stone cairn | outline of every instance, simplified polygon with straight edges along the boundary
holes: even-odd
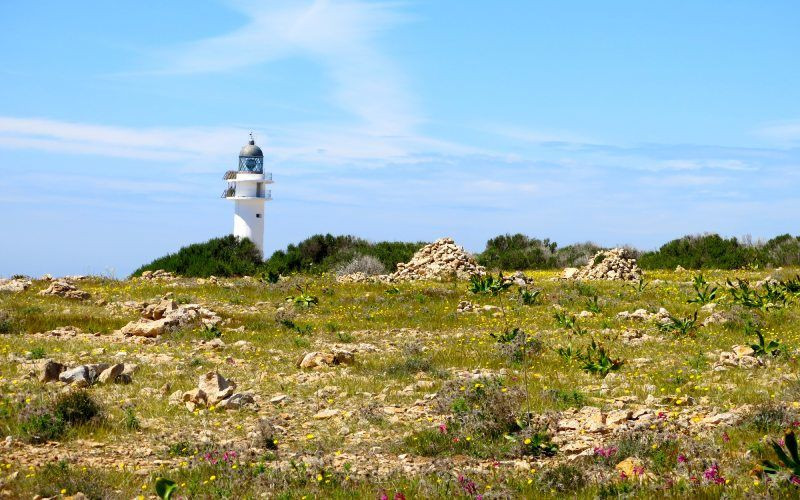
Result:
[[[439,280],[454,276],[459,279],[468,279],[472,276],[485,274],[485,268],[477,264],[474,258],[460,246],[455,244],[453,238],[445,237],[425,246],[415,253],[410,261],[406,263],[398,263],[396,272],[388,275],[370,276],[363,273],[356,273],[338,277],[337,282],[377,282],[392,283],[410,281],[433,280]]]
[[[82,300],[90,299],[90,295],[88,292],[80,290],[76,287],[66,281],[60,280],[52,281],[48,288],[39,292],[38,294],[44,296],[59,296],[64,298]]]
[[[613,248],[615,249],[599,251],[590,261],[587,265],[582,268],[566,268],[561,279],[596,280],[608,280],[635,281],[640,279],[642,275],[642,271],[637,265],[635,259],[629,250],[624,248]]]
[[[145,280],[165,280],[170,281],[178,278],[171,272],[160,269],[157,270],[153,271],[148,270],[141,273],[140,279]]]
[[[485,268],[477,264],[474,258],[450,238],[442,238],[418,250],[408,263],[399,263],[395,272],[389,276],[391,281],[410,281],[440,279],[455,275],[458,279],[468,279],[472,276],[485,274]]]

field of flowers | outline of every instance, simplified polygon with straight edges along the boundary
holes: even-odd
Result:
[[[800,425],[800,382],[797,363],[800,344],[800,285],[794,269],[773,270],[648,272],[640,282],[560,281],[558,272],[530,272],[516,283],[502,279],[384,284],[337,284],[333,277],[293,276],[275,283],[250,278],[209,280],[81,279],[73,284],[92,295],[88,301],[38,295],[49,283],[36,279],[27,291],[0,294],[0,497],[18,498],[86,496],[90,498],[419,498],[774,497],[797,497],[800,493],[800,461],[792,429]],[[113,333],[141,315],[131,304],[157,300],[169,293],[176,304],[199,304],[223,318],[217,326],[197,324],[150,339]],[[121,362],[132,368],[127,383],[97,383],[83,388],[38,378],[47,359],[68,366]],[[199,376],[216,371],[255,401],[238,409],[186,403],[181,394],[197,387]],[[310,369],[298,366],[309,353],[346,357]]]

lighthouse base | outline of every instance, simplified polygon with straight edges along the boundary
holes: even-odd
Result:
[[[261,198],[254,200],[235,200],[234,227],[233,235],[239,238],[248,238],[255,244],[263,258],[264,217],[264,202]]]

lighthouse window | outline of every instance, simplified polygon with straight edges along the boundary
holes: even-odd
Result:
[[[261,214],[256,214],[257,219],[258,218],[261,218]]]

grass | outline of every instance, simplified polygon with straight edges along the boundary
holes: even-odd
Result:
[[[730,313],[736,320],[724,325],[699,326],[708,313],[700,312],[692,336],[660,331],[655,324],[620,320],[616,313],[643,308],[653,312],[664,306],[676,318],[691,318],[699,306],[686,302],[696,294],[688,273],[648,271],[644,290],[614,282],[577,283],[549,281],[557,272],[527,272],[542,292],[537,306],[522,305],[514,287],[499,297],[470,295],[467,283],[336,284],[331,276],[297,276],[276,284],[235,278],[216,285],[185,279],[170,284],[137,280],[119,281],[95,278],[76,283],[93,296],[91,301],[80,302],[36,295],[46,284],[38,280],[27,292],[0,295],[0,358],[0,396],[0,436],[25,442],[24,409],[31,404],[49,408],[61,393],[61,383],[42,384],[28,376],[37,358],[75,364],[117,361],[139,365],[130,385],[95,385],[86,391],[102,410],[104,419],[71,424],[58,435],[62,452],[75,462],[40,467],[34,443],[14,448],[14,461],[0,458],[0,467],[19,474],[3,487],[19,498],[81,491],[91,497],[127,498],[153,494],[157,476],[175,480],[183,497],[254,496],[352,498],[402,492],[406,497],[475,498],[459,474],[474,482],[479,492],[510,496],[597,498],[623,494],[638,497],[792,496],[796,491],[784,484],[755,484],[749,473],[759,459],[771,457],[767,438],[779,438],[800,404],[796,352],[800,344],[800,306],[792,299],[787,306],[766,311],[737,307],[721,285],[716,310]],[[484,404],[470,396],[442,411],[429,395],[457,388],[473,376],[500,376],[509,389],[522,390],[521,363],[513,361],[490,335],[506,331],[505,320],[490,313],[455,314],[459,300],[506,307],[508,321],[533,335],[542,345],[530,362],[528,384],[533,414],[544,416],[589,405],[609,410],[615,398],[635,397],[640,404],[650,396],[670,396],[672,402],[662,410],[672,419],[687,408],[673,401],[692,398],[694,405],[726,411],[750,404],[753,411],[722,440],[723,428],[695,436],[670,436],[646,427],[637,439],[610,439],[607,445],[620,449],[611,461],[568,462],[562,450],[551,456],[525,456],[520,444],[525,431],[484,432],[492,404],[482,406],[475,421],[466,419],[471,406]],[[148,342],[134,342],[109,335],[138,315],[115,304],[155,299],[170,291],[184,303],[201,303],[225,319],[216,331],[195,327]],[[213,368],[258,396],[259,410],[191,412],[182,406],[170,406],[160,388],[168,383],[170,392],[195,388],[199,376]],[[755,321],[767,340],[778,339],[787,347],[764,368],[714,371],[715,354],[758,340],[744,325]],[[593,338],[625,363],[608,379],[582,371],[580,362],[560,358],[555,347],[570,345],[585,352]],[[357,364],[302,373],[294,364],[303,353],[336,348],[354,350]],[[628,455],[639,457],[654,476],[645,483],[618,483],[614,466]],[[703,276],[714,286],[741,278],[754,282],[767,276],[767,271],[708,271]],[[365,472],[383,462],[401,463],[400,455],[432,466],[397,476],[389,466],[368,477]],[[596,315],[578,319],[583,334],[557,326],[553,318],[557,303],[569,318],[590,307]],[[716,461],[729,483],[721,487],[689,480]],[[209,450],[224,451],[235,448],[240,452],[237,464],[209,464],[201,458]],[[319,302],[312,307],[288,307],[285,298],[296,293],[298,284]],[[619,333],[626,328],[641,328],[656,340],[633,345],[623,342]],[[86,334],[66,339],[40,334],[64,326],[76,326]],[[261,417],[273,418],[269,440],[256,440]],[[101,443],[92,451],[108,460],[105,468],[89,460],[86,442]],[[460,414],[472,428],[437,427]],[[205,348],[201,342],[218,337],[225,343],[222,349]],[[332,418],[314,419],[323,408],[339,410]],[[514,468],[510,460],[526,461],[534,472]],[[676,463],[678,453],[690,456],[689,466]],[[269,402],[277,395],[287,396],[280,403]],[[784,269],[784,276],[793,276],[798,270]]]

